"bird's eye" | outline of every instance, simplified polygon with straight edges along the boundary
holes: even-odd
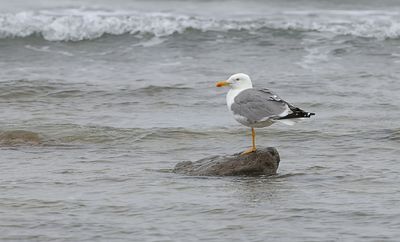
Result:
[[[241,79],[237,78],[236,77],[236,81],[239,81]]]

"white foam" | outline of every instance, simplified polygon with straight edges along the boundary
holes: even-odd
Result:
[[[156,37],[164,37],[176,33],[181,33],[188,29],[196,29],[202,31],[248,30],[250,34],[262,28],[289,30],[327,32],[339,35],[350,35],[371,38],[383,39],[400,37],[400,13],[394,12],[354,11],[296,12],[269,13],[264,16],[248,17],[238,17],[233,16],[219,19],[207,17],[160,13],[142,13],[129,11],[120,11],[116,12],[110,11],[79,9],[67,9],[63,10],[48,10],[0,14],[0,38],[6,38],[25,37],[37,34],[50,41],[77,41],[98,38],[105,34],[117,35],[126,34],[141,36],[145,34],[150,34]]]
[[[71,53],[66,51],[55,51],[51,50],[49,46],[45,46],[37,47],[30,45],[25,45],[25,48],[28,49],[35,51],[42,52],[50,53],[54,53],[63,55],[68,56],[75,56]]]

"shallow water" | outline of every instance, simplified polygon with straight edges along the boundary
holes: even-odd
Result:
[[[399,142],[400,42],[398,3],[394,1],[350,1],[346,2],[303,1],[300,7],[295,1],[222,1],[173,1],[131,2],[118,0],[111,6],[105,1],[42,1],[33,3],[20,0],[1,4],[0,25],[0,131],[28,130],[38,134],[42,141],[37,145],[1,145],[0,153],[0,241],[7,241],[247,241],[397,241],[400,234]],[[235,153],[250,146],[250,131],[232,119],[225,106],[225,90],[215,88],[214,83],[236,72],[248,73],[257,87],[267,87],[275,91],[284,99],[318,115],[295,126],[274,125],[257,131],[257,145],[277,147],[281,156],[279,174],[271,177],[188,177],[170,173],[171,169],[178,161],[199,159],[210,155]]]

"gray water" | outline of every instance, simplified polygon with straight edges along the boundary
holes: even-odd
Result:
[[[40,136],[40,144],[3,144],[0,148],[0,241],[398,241],[400,236],[400,127],[399,123],[400,61],[400,3],[393,1],[125,1],[49,1],[0,1],[0,132],[31,131]],[[178,161],[201,159],[210,155],[235,153],[247,149],[251,142],[249,129],[235,122],[226,109],[225,90],[215,88],[215,83],[237,72],[249,73],[256,87],[269,87],[286,100],[317,115],[295,126],[275,125],[257,131],[257,145],[277,147],[282,157],[277,176],[268,177],[191,177],[174,174],[170,171]]]

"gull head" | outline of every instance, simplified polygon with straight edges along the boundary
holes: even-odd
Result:
[[[253,87],[252,84],[250,77],[246,74],[242,73],[238,73],[231,76],[225,81],[221,81],[216,83],[216,86],[219,87],[228,86],[232,88],[230,89],[240,89],[238,90],[251,88]]]

